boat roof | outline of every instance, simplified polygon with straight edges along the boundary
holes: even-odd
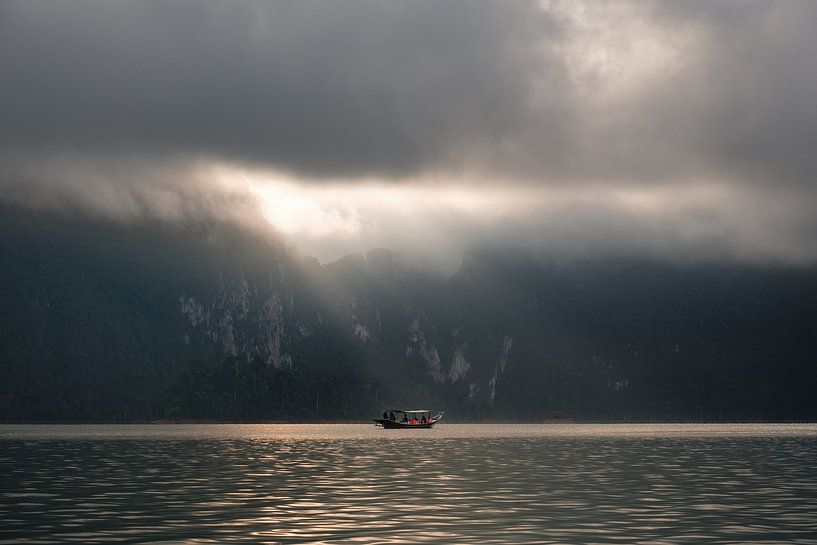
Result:
[[[409,414],[414,413],[429,413],[433,411],[429,410],[422,409],[418,410],[412,410],[392,409],[386,409],[386,411],[393,412],[397,412]]]

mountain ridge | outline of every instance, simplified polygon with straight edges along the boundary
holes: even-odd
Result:
[[[674,263],[620,258],[564,262],[542,260],[516,249],[469,249],[459,270],[448,276],[413,267],[384,248],[324,265],[291,249],[279,239],[247,234],[230,226],[204,223],[193,225],[122,224],[89,218],[61,217],[7,208],[2,218],[2,289],[0,418],[4,421],[143,421],[164,418],[252,421],[360,420],[378,414],[384,405],[419,404],[440,407],[459,420],[541,421],[557,411],[584,420],[815,420],[817,412],[813,394],[817,376],[817,269]]]

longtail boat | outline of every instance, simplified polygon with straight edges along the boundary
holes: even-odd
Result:
[[[376,426],[381,426],[386,429],[428,429],[442,419],[444,412],[440,412],[433,416],[429,410],[415,410],[387,409],[383,414],[383,418],[377,419],[373,419]]]

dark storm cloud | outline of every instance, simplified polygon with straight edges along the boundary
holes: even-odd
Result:
[[[265,162],[302,172],[341,175],[414,172],[442,160],[454,144],[506,134],[524,121],[528,87],[528,50],[541,32],[556,32],[546,14],[519,3],[259,2],[24,2],[3,4],[0,31],[0,60],[4,73],[0,87],[0,143],[7,148],[208,154]]]
[[[695,28],[697,42],[691,48],[696,57],[679,74],[646,93],[634,106],[643,106],[645,115],[652,117],[655,133],[663,126],[670,136],[668,142],[710,166],[723,176],[774,184],[792,183],[814,185],[817,169],[817,44],[817,3],[806,1],[780,2],[751,1],[747,2],[675,2],[664,4],[653,15],[660,24],[685,24]]]
[[[187,2],[43,1],[0,2],[0,199],[42,207],[72,206],[120,217],[157,217],[170,220],[206,215],[227,218],[265,217],[295,237],[311,232],[304,245],[327,255],[393,244],[451,258],[458,248],[483,241],[523,245],[563,253],[634,253],[666,257],[814,263],[817,255],[817,3],[809,1],[517,2]],[[388,187],[403,193],[372,200],[367,191]],[[446,193],[445,185],[458,196],[445,207],[432,208]],[[265,190],[261,184],[281,178],[284,186]]]
[[[405,175],[431,169],[464,168],[542,183],[600,178],[655,181],[680,176],[724,176],[781,182],[812,180],[817,164],[817,35],[817,5],[811,2],[728,2],[602,3],[442,2],[48,2],[4,2],[0,19],[0,145],[4,150],[120,152],[159,155],[207,155],[269,164],[311,176]],[[658,47],[670,47],[672,54],[645,76],[637,68]],[[625,70],[634,70],[630,89],[617,89],[614,82]],[[605,54],[608,64],[587,65],[585,56]],[[661,38],[681,32],[686,37],[675,44]],[[645,28],[659,36],[658,40],[639,40]],[[598,27],[582,33],[582,24],[589,20]]]

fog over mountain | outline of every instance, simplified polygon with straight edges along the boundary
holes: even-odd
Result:
[[[803,1],[463,2],[270,2],[31,0],[0,2],[0,197],[4,320],[0,358],[8,384],[1,400],[5,419],[107,418],[124,394],[133,419],[178,415],[229,418],[307,418],[314,392],[355,391],[356,395],[333,398],[352,419],[387,398],[436,400],[475,418],[539,418],[563,409],[591,418],[789,418],[816,414],[804,388],[814,386],[815,302],[812,283],[817,265],[817,3]],[[237,391],[256,388],[266,412],[239,411]],[[219,390],[243,366],[252,385]],[[142,385],[126,394],[125,376]],[[286,405],[283,384],[299,401]],[[274,389],[279,411],[268,407]]]
[[[379,414],[384,406],[419,405],[444,408],[454,420],[507,419],[536,422],[560,412],[582,420],[812,420],[817,417],[814,389],[817,384],[817,269],[674,264],[631,258],[544,262],[525,252],[494,247],[469,250],[455,275],[445,276],[419,269],[382,248],[322,266],[270,237],[252,236],[227,224],[130,224],[57,216],[44,223],[40,214],[4,209],[0,221],[2,231],[0,283],[0,421],[143,421],[161,418],[246,420],[363,420]]]
[[[815,262],[815,165],[817,65],[816,10],[812,2],[469,2],[465,3],[299,2],[73,2],[27,2],[0,5],[0,194],[3,200],[35,207],[80,209],[128,220],[138,216],[167,220],[213,215],[283,232],[306,252],[329,260],[383,245],[453,270],[466,247],[484,239],[553,254],[651,255],[674,260],[809,263]]]

